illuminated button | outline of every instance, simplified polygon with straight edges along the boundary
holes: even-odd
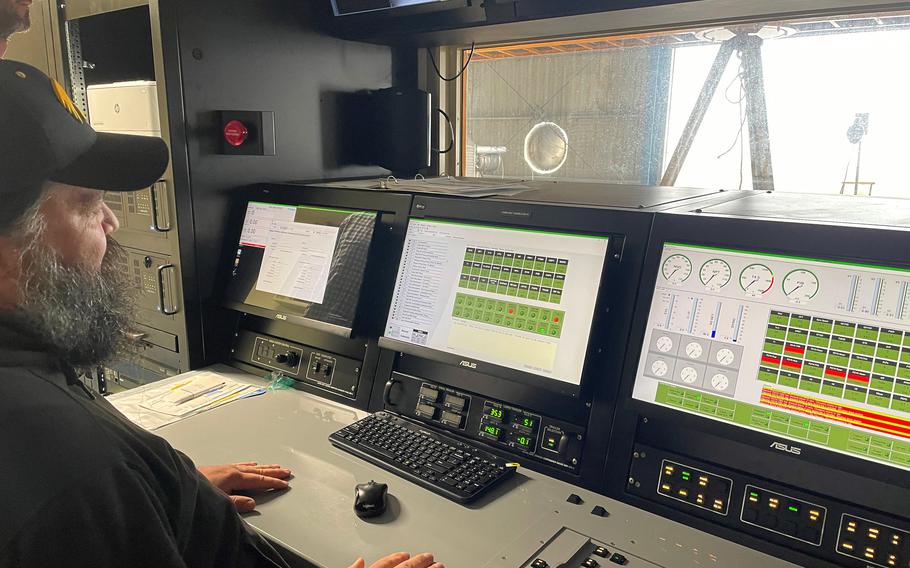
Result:
[[[698,494],[696,499],[696,503],[699,505],[703,505],[704,503],[704,495],[702,494]]]
[[[706,476],[699,476],[699,485],[705,488],[708,484],[708,477]]]
[[[245,124],[238,120],[231,120],[224,125],[223,130],[223,135],[226,142],[234,147],[239,147],[249,138],[249,131]]]
[[[684,481],[689,481],[691,477],[691,473],[689,472],[684,470],[683,472],[682,470],[681,476]]]
[[[722,510],[724,506],[723,501],[720,499],[715,499],[713,506],[715,510]]]
[[[890,567],[891,566],[895,566],[897,561],[896,556],[897,555],[892,554],[888,557],[887,561]]]
[[[609,556],[609,552],[606,548],[601,546],[597,546],[594,550],[592,554],[605,558]]]
[[[820,515],[819,511],[815,510],[810,510],[809,513],[809,519],[814,522],[817,521]]]
[[[547,562],[542,559],[536,559],[531,565],[532,568],[549,568],[549,564]]]
[[[672,475],[675,470],[673,466],[671,465],[667,465],[664,469],[664,474],[667,476],[672,476]]]
[[[868,531],[868,538],[875,540],[877,540],[879,535],[879,529],[875,528],[870,528]]]
[[[847,531],[852,533],[856,531],[856,525],[857,525],[855,521],[849,521],[847,527]]]
[[[892,537],[891,541],[893,545],[899,545],[900,541],[900,536],[897,534],[893,534]]]
[[[588,558],[582,563],[582,567],[587,568],[597,568],[599,567],[599,563],[595,560],[592,558]]]
[[[750,491],[748,500],[753,503],[757,503],[759,500],[759,494],[756,492],[751,492]]]
[[[779,501],[777,498],[771,497],[773,498],[769,498],[769,501],[768,506],[772,509],[777,509],[779,506]]]
[[[853,543],[844,541],[846,542],[841,542],[841,547],[845,550],[852,551],[856,548],[855,547]]]
[[[685,489],[680,489],[679,491],[678,489],[678,494],[682,497],[687,497],[688,495],[688,491]]]
[[[671,486],[670,485],[665,483],[666,484],[662,484],[661,487],[662,491],[669,492],[670,492],[671,488]]]
[[[867,547],[864,552],[864,556],[868,559],[873,559],[875,556],[875,549],[871,547]]]

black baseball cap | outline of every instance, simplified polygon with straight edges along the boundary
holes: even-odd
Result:
[[[165,171],[169,158],[167,146],[161,138],[96,132],[60,84],[32,66],[14,61],[0,61],[0,203],[0,229],[16,219],[39,198],[43,183],[50,181],[108,191],[134,191],[148,187],[155,183]]]

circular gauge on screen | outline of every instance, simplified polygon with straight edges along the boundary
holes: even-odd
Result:
[[[711,377],[711,385],[714,390],[721,392],[725,392],[729,388],[730,384],[729,378],[725,375],[721,373],[717,373]]]
[[[698,378],[698,372],[692,367],[684,367],[680,373],[680,378],[682,382],[687,384],[691,384],[696,382]]]
[[[740,275],[740,284],[743,290],[750,296],[756,297],[764,295],[773,288],[774,279],[774,275],[770,268],[761,264],[752,264],[743,269]]]
[[[807,270],[801,269],[790,271],[784,278],[782,284],[782,290],[789,300],[795,303],[803,303],[810,300],[818,293],[819,287],[819,281],[816,275]]]
[[[673,346],[673,341],[670,337],[666,336],[660,336],[655,343],[658,350],[662,352],[667,352],[671,350]]]
[[[703,352],[702,346],[697,342],[691,342],[686,346],[685,350],[688,357],[692,359],[696,359],[700,358]]]
[[[735,359],[735,354],[731,349],[727,348],[720,348],[715,355],[715,358],[718,363],[725,366],[729,365],[733,363]]]
[[[681,254],[673,254],[665,260],[662,266],[662,273],[665,279],[671,283],[677,285],[681,284],[688,279],[692,271],[692,264],[689,258]]]
[[[714,291],[718,290],[726,285],[731,280],[732,272],[730,265],[726,261],[719,259],[711,259],[703,264],[700,270],[699,276],[702,283],[707,289]]]
[[[666,362],[662,360],[655,360],[651,366],[651,371],[654,376],[659,377],[664,377],[667,373],[669,369]]]

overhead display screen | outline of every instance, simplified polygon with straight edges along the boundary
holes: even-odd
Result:
[[[316,321],[348,329],[353,325],[377,217],[375,212],[360,211],[254,202],[249,202],[227,292],[228,301],[240,306],[253,306],[275,313],[279,320],[296,319]]]
[[[580,382],[609,240],[606,236],[591,236],[435,220],[412,219],[409,226],[385,333],[386,337],[576,385]]]
[[[433,4],[451,0],[332,0],[335,15],[338,16],[366,12],[426,4]]]
[[[798,446],[808,444],[899,468],[910,468],[910,270],[674,243],[666,243],[661,259],[633,393],[633,398],[786,439]]]

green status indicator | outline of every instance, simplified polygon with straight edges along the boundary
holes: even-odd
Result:
[[[790,505],[792,506],[788,506],[788,510],[795,513],[798,513],[799,511],[798,507],[794,506]]]
[[[488,434],[498,437],[501,433],[501,429],[499,427],[491,425],[483,425],[483,431]]]

